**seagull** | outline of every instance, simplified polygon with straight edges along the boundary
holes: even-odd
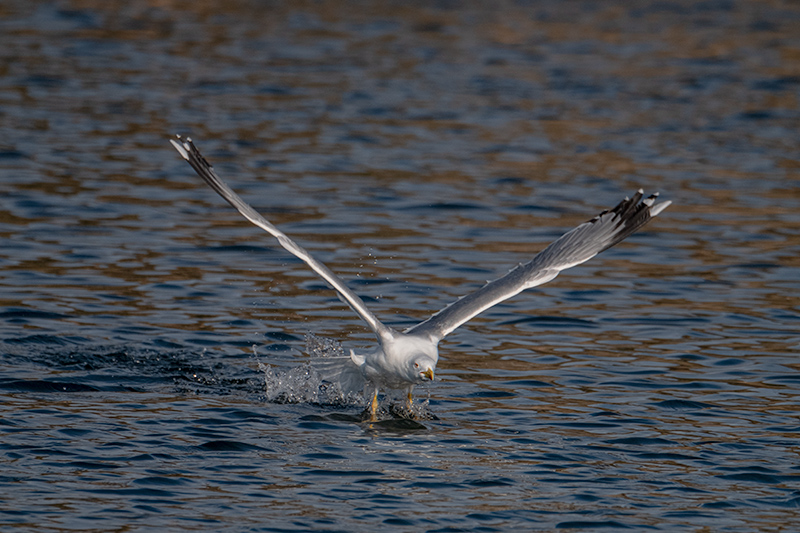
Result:
[[[425,320],[401,332],[381,322],[367,307],[361,298],[327,267],[270,222],[244,201],[223,181],[189,138],[184,139],[179,135],[170,143],[208,185],[249,221],[275,237],[283,248],[304,262],[336,291],[341,299],[365,322],[377,338],[377,346],[360,354],[351,349],[336,372],[336,379],[350,389],[372,387],[372,399],[368,407],[370,420],[377,421],[378,394],[381,389],[406,390],[409,413],[413,402],[412,391],[416,385],[433,381],[439,355],[438,344],[444,337],[475,316],[523,291],[551,281],[562,271],[583,263],[631,235],[670,205],[670,201],[655,203],[658,192],[644,199],[641,188],[630,198],[625,198],[615,208],[603,212],[561,236],[525,264],[520,264],[505,275],[486,284],[476,291],[457,300]]]

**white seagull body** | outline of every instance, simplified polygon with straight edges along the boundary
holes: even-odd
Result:
[[[480,289],[456,301],[424,321],[402,332],[385,325],[368,309],[363,301],[335,274],[257,212],[224,183],[188,137],[185,141],[178,135],[178,141],[169,141],[206,183],[251,222],[274,236],[285,249],[303,261],[330,285],[349,306],[362,318],[377,337],[378,345],[373,351],[361,354],[351,351],[344,365],[336,370],[337,380],[349,389],[370,385],[374,388],[370,410],[372,420],[376,417],[378,390],[383,389],[406,389],[411,407],[413,386],[433,379],[438,357],[438,343],[445,336],[480,313],[524,290],[549,282],[562,271],[585,262],[604,250],[620,242],[639,229],[668,206],[671,202],[654,203],[658,193],[644,199],[641,189],[631,199],[626,198],[615,207],[574,228],[552,243],[526,264],[521,264],[502,277],[485,285]]]

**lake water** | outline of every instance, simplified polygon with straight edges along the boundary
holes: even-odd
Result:
[[[796,2],[711,1],[430,3],[10,0],[0,6],[0,528],[18,531],[375,531],[648,530],[681,531],[792,531],[800,527],[800,9]],[[387,415],[377,424],[361,422],[363,404],[316,401],[301,376],[307,332],[357,347],[372,342],[370,332],[324,283],[209,190],[167,142],[176,133],[192,136],[223,177],[246,199],[343,277],[387,324],[406,328],[532,256],[559,235],[641,187],[675,203],[641,232],[583,265],[480,316],[443,340],[436,382],[415,393],[428,416],[413,421]],[[268,374],[299,395],[290,402],[264,385]]]

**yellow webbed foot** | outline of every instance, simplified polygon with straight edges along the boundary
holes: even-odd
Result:
[[[376,389],[371,402],[370,407],[370,422],[377,422],[378,397],[378,390]]]

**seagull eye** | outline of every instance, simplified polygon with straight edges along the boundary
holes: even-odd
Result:
[[[418,363],[414,363],[414,367],[417,368],[419,368],[419,364]]]

